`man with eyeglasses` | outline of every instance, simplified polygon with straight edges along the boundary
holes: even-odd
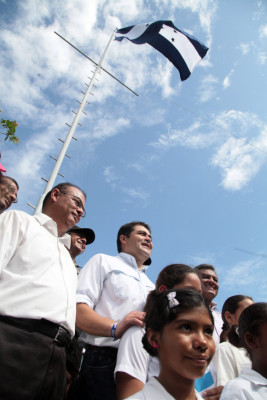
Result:
[[[66,385],[66,360],[65,347],[69,345],[75,331],[75,322],[76,312],[75,295],[77,283],[77,274],[68,250],[71,242],[70,235],[64,234],[80,221],[85,212],[84,207],[86,195],[78,186],[68,183],[63,183],[54,187],[46,196],[44,200],[42,213],[31,216],[21,211],[7,211],[0,216],[0,374],[1,378],[0,389],[0,399],[19,399],[54,400],[63,399]]]
[[[17,182],[12,178],[8,176],[2,175],[0,175],[0,214],[2,213],[9,208],[12,204],[17,202],[17,193],[19,189],[19,186]]]

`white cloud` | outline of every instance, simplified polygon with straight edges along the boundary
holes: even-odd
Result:
[[[130,198],[125,202],[131,202],[138,199],[143,201],[143,204],[144,208],[147,204],[147,201],[150,195],[140,188],[134,188],[136,189],[130,188],[123,188],[123,192]]]
[[[264,65],[266,63],[267,59],[267,52],[259,52],[258,57],[259,64]]]
[[[240,45],[240,49],[242,53],[243,54],[245,55],[249,53],[251,48],[251,44],[247,43],[241,43]]]
[[[267,25],[263,25],[265,26],[261,26],[259,30],[259,34],[261,38],[263,38],[267,37]]]
[[[116,174],[115,171],[114,166],[108,166],[104,168],[103,174],[105,179],[108,184],[110,184],[113,189],[115,189],[119,180],[119,178]]]
[[[225,78],[223,81],[223,89],[226,89],[230,87],[231,85],[231,78],[234,72],[233,68]]]
[[[199,87],[198,91],[200,102],[206,102],[210,100],[215,97],[217,92],[217,88],[216,87],[218,83],[218,79],[212,75],[210,74],[204,78],[202,79],[200,87]]]

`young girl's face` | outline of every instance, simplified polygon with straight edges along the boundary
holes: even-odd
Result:
[[[170,374],[193,380],[203,375],[215,352],[215,345],[212,337],[213,327],[207,308],[200,306],[178,315],[175,320],[165,326],[155,339],[158,343],[158,352],[161,365],[161,370],[164,374]]]

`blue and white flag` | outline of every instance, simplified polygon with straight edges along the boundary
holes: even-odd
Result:
[[[187,33],[180,30],[173,25],[172,21],[158,21],[151,23],[146,23],[128,27],[117,30],[115,40],[122,41],[123,39],[127,39],[136,44],[142,44],[147,43],[149,44],[169,59],[179,71],[180,75],[182,81],[186,80],[190,75],[194,68],[206,54],[208,50],[208,48],[202,44],[195,38]]]

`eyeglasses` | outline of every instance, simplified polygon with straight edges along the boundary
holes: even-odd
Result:
[[[12,203],[17,203],[18,199],[17,197],[17,193],[16,193],[17,191],[15,187],[11,184],[3,182],[4,183],[2,183],[6,191],[11,194],[15,195],[15,200],[12,200]]]
[[[86,215],[86,211],[80,198],[78,196],[65,192],[61,191],[59,192],[63,195],[67,195],[71,196],[77,207],[78,208],[82,210],[83,212],[82,217],[83,219]]]

